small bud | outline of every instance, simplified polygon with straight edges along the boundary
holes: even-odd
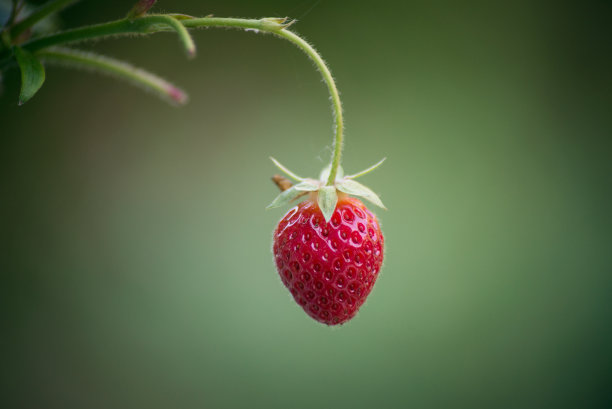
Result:
[[[144,15],[156,2],[156,0],[139,0],[133,7],[127,15],[127,19],[132,19],[140,17]]]
[[[177,104],[182,105],[186,104],[188,100],[188,97],[186,93],[180,89],[172,85],[168,84],[166,91],[168,97]]]
[[[281,30],[288,27],[293,24],[296,20],[291,20],[287,17],[282,18],[261,18],[262,25],[264,29],[273,30]]]

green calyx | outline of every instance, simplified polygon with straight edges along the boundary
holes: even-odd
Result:
[[[363,198],[384,209],[386,208],[376,193],[366,186],[354,180],[376,169],[384,162],[386,157],[374,165],[362,171],[352,175],[345,176],[342,167],[338,167],[336,174],[334,185],[328,185],[328,180],[330,173],[330,165],[323,169],[318,179],[304,178],[298,176],[281,164],[274,158],[270,158],[275,165],[284,173],[298,183],[283,192],[275,198],[271,204],[267,206],[267,209],[279,207],[288,204],[309,193],[316,193],[318,205],[322,212],[326,222],[329,222],[335,210],[338,200],[338,192]]]

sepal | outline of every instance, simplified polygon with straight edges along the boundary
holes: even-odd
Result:
[[[346,179],[354,179],[362,176],[373,171],[383,164],[383,163],[386,159],[386,157],[370,167],[355,174],[346,176]]]
[[[304,178],[301,178],[284,166],[274,158],[270,156],[270,159],[280,170],[293,179],[300,182],[304,180]]]
[[[386,210],[386,208],[376,193],[375,193],[370,189],[360,183],[350,179],[345,179],[339,182],[338,182],[336,186],[338,190],[347,194],[364,198],[376,205]]]
[[[280,207],[289,203],[304,194],[304,192],[297,189],[295,185],[279,194],[273,201],[271,204],[266,207],[266,209],[277,208],[275,207]]]
[[[295,184],[295,189],[303,192],[307,192],[316,191],[320,189],[320,184],[318,181],[310,179],[306,179],[296,185]]]
[[[319,189],[318,196],[318,204],[321,211],[326,221],[329,222],[335,210],[338,199],[336,187],[332,186],[324,186]]]

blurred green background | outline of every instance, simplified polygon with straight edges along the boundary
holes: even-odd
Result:
[[[46,85],[27,105],[17,107],[19,73],[9,71],[0,101],[0,406],[7,408],[589,408],[612,407],[612,287],[611,214],[612,2],[385,1],[367,2],[316,0],[225,1],[161,0],[155,10],[233,17],[291,16],[300,19],[293,29],[312,41],[330,65],[343,95],[347,125],[344,169],[355,172],[387,156],[386,165],[363,180],[381,194],[389,212],[378,211],[386,238],[386,259],[379,281],[356,319],[339,328],[328,328],[313,321],[295,304],[277,276],[270,249],[272,231],[285,210],[263,210],[277,193],[269,178],[275,171],[267,156],[275,156],[299,174],[315,176],[329,158],[332,124],[326,90],[309,60],[291,44],[273,37],[214,28],[195,32],[199,57],[187,62],[174,34],[103,41],[80,46],[127,60],[166,77],[189,91],[190,104],[177,109],[131,86],[94,74],[49,66]],[[60,15],[65,28],[123,17],[132,1],[83,1]]]

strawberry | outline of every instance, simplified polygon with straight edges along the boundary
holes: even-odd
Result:
[[[372,170],[382,162],[356,175],[344,177],[340,170],[335,186],[323,186],[329,174],[328,169],[324,170],[319,181],[297,177],[273,159],[276,165],[300,182],[284,191],[269,207],[276,207],[306,195],[306,199],[290,210],[280,221],[273,235],[273,253],[278,272],[283,283],[306,313],[317,321],[329,325],[343,324],[353,318],[370,293],[381,269],[383,258],[384,240],[377,218],[359,199],[349,196],[351,194],[364,197],[376,204],[382,206],[379,198],[370,190],[352,179]]]

